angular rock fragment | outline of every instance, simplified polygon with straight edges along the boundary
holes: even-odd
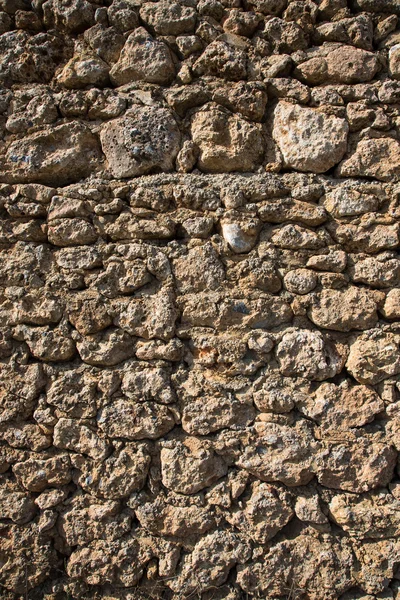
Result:
[[[357,144],[353,152],[338,165],[336,174],[340,177],[372,177],[382,181],[389,181],[400,176],[400,144],[398,140],[388,137],[381,137],[370,139],[361,139]]]
[[[68,124],[59,125],[51,129],[47,128],[29,135],[22,140],[11,142],[8,147],[5,155],[0,162],[0,176],[3,181],[12,182],[36,182],[48,185],[62,186],[79,180],[90,175],[99,165],[101,154],[97,138],[91,132],[89,128],[81,122],[76,121]]]
[[[99,427],[102,430],[111,438],[123,438],[131,440],[154,439],[161,437],[170,431],[175,425],[175,420],[173,412],[167,407],[153,402],[135,402],[124,399],[115,399],[112,404],[101,409],[97,419]]]
[[[73,419],[61,418],[57,423],[54,429],[54,444],[56,448],[67,449],[79,453],[86,454],[94,459],[103,460],[109,453],[109,446],[105,440],[101,438],[93,431],[78,421]]]
[[[192,553],[186,556],[181,563],[178,576],[175,580],[168,581],[169,586],[174,592],[183,591],[187,595],[197,590],[202,593],[225,582],[231,569],[238,563],[244,563],[250,555],[249,547],[242,542],[239,537],[229,532],[217,531],[203,537],[195,546]]]
[[[250,443],[244,449],[241,455],[236,462],[237,466],[246,470],[263,481],[270,482],[281,482],[288,486],[303,485],[309,483],[314,476],[312,462],[317,445],[307,424],[304,420],[295,427],[291,427],[268,422],[259,424],[255,435],[250,438]]]
[[[377,306],[374,300],[374,296],[371,292],[353,286],[343,290],[323,290],[316,298],[309,312],[310,319],[319,327],[327,329],[347,332],[354,329],[363,330],[368,329],[374,326],[378,319],[377,312]]]
[[[385,333],[378,330],[371,330],[362,334],[351,344],[346,366],[348,370],[359,383],[369,384],[373,385],[400,372],[400,363],[399,342],[396,336],[390,333]]]
[[[70,461],[68,455],[60,455],[44,460],[30,459],[24,462],[16,463],[13,467],[13,471],[18,481],[24,488],[34,492],[41,492],[48,487],[56,487],[64,485],[70,482],[71,478],[71,472]]]
[[[281,101],[275,108],[273,126],[273,136],[282,153],[285,165],[300,171],[322,173],[327,171],[341,160],[347,149],[347,142],[348,126],[345,120],[325,114],[322,112]]]
[[[130,82],[141,80],[150,83],[165,85],[171,83],[175,76],[175,68],[171,53],[168,47],[164,42],[154,39],[144,28],[140,27],[133,31],[128,37],[122,50],[118,61],[111,69],[109,74],[112,83],[116,86],[121,86]]]
[[[176,36],[186,33],[192,33],[196,22],[196,12],[192,7],[183,5],[172,1],[163,0],[157,3],[151,2],[144,3],[141,7],[140,12],[140,18],[158,34],[167,36],[172,35]]]
[[[276,353],[280,368],[281,373],[286,376],[304,377],[308,379],[319,381],[334,376],[342,370],[344,364],[344,360],[335,348],[333,344],[318,331],[300,330],[285,333],[280,343],[278,344]]]
[[[224,460],[220,457],[211,449],[207,448],[207,445],[203,445],[200,439],[193,437],[187,437],[183,442],[177,441],[167,445],[161,449],[161,457],[162,479],[164,485],[168,488],[178,493],[187,494],[193,494],[209,486],[227,473],[228,467]]]
[[[125,116],[104,125],[100,135],[102,147],[108,162],[108,166],[114,177],[130,177],[145,174],[153,170],[169,171],[173,169],[174,161],[179,149],[180,139],[180,133],[175,120],[169,110],[150,107],[139,107],[132,110]]]
[[[264,151],[260,125],[252,124],[237,116],[216,108],[212,108],[206,111],[200,111],[194,115],[191,126],[192,139],[199,148],[200,152],[198,160],[198,165],[201,170],[207,172],[223,172],[240,171],[244,172],[253,170],[261,161]]]
[[[262,482],[255,482],[251,487],[248,493],[241,497],[241,502],[242,506],[226,516],[227,520],[244,533],[249,535],[252,539],[261,544],[265,544],[276,535],[276,533],[286,525],[295,514],[291,506],[289,494],[281,488]]]

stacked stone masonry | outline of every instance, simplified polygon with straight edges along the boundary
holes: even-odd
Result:
[[[400,600],[400,3],[395,0],[0,0],[0,600]]]

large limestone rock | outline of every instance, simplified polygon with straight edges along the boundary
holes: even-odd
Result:
[[[298,65],[296,71],[301,79],[310,85],[317,85],[323,82],[331,84],[355,84],[371,80],[377,72],[379,68],[379,62],[377,57],[374,53],[358,48],[352,46],[336,44],[331,44],[325,48],[323,46],[321,50],[312,48],[308,53],[310,58]]]
[[[177,36],[186,33],[192,33],[196,22],[196,11],[191,7],[171,1],[162,0],[161,2],[147,2],[142,5],[140,11],[140,16],[143,21],[153,29],[158,34],[166,36],[171,35]]]
[[[285,166],[301,171],[321,173],[326,172],[341,160],[347,149],[348,124],[345,120],[316,110],[281,101],[274,110],[273,127],[273,136],[283,156]]]
[[[110,71],[110,79],[115,86],[120,86],[135,81],[141,80],[150,83],[165,85],[171,83],[175,76],[175,68],[171,53],[167,45],[163,42],[155,39],[143,28],[138,28],[129,35],[121,52],[118,62],[114,65]]]
[[[361,139],[356,146],[353,152],[346,158],[340,164],[337,169],[337,175],[341,177],[373,177],[379,180],[386,181],[390,181],[393,177],[398,178],[400,175],[400,144],[398,140],[390,137],[380,137],[371,139]],[[380,157],[379,161],[376,157]]]
[[[323,290],[316,298],[309,312],[310,319],[319,327],[332,330],[342,331],[346,332],[355,329],[361,330],[368,329],[374,326],[378,319],[376,302],[374,300],[374,294],[368,291],[352,286],[343,291],[339,290]]]
[[[193,118],[191,126],[192,139],[199,148],[198,166],[202,171],[209,172],[251,171],[260,163],[263,155],[263,143],[260,126],[255,124],[251,124],[238,116],[216,108],[212,108],[206,111],[199,111]]]
[[[44,129],[27,136],[22,140],[11,142],[0,162],[0,176],[3,181],[12,182],[36,182],[48,185],[62,186],[79,180],[90,175],[100,165],[101,153],[97,138],[85,124],[76,121],[70,123]]]
[[[198,438],[192,437],[186,437],[183,442],[179,441],[170,442],[161,449],[161,458],[162,480],[164,485],[168,488],[178,493],[187,494],[193,494],[209,486],[227,473],[228,468],[226,462]]]
[[[180,140],[180,133],[174,117],[167,109],[144,107],[138,107],[128,112],[125,117],[109,122],[103,126],[100,136],[102,148],[107,160],[108,166],[114,177],[120,178],[141,175],[155,170],[168,171],[173,170],[174,160],[179,150]]]
[[[346,366],[349,371],[359,383],[370,384],[375,384],[399,373],[400,371],[400,363],[399,342],[396,336],[390,333],[385,333],[378,330],[371,330],[362,334],[351,344]]]
[[[280,368],[281,373],[286,376],[290,376],[303,377],[308,379],[320,381],[334,376],[342,370],[344,363],[344,359],[338,352],[333,344],[318,331],[300,330],[285,333],[277,347],[276,353]]]

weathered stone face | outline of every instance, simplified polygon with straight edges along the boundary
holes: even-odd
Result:
[[[400,0],[0,0],[0,600],[400,600],[400,207]]]
[[[341,160],[347,148],[348,125],[345,120],[311,109],[283,102],[279,102],[274,112],[273,127],[273,136],[283,156],[285,166],[301,171],[321,173],[327,171]]]
[[[100,135],[102,148],[108,162],[108,166],[114,177],[120,178],[141,175],[155,170],[169,171],[173,169],[174,161],[179,149],[180,139],[180,132],[172,115],[168,110],[144,107],[135,109],[127,116],[105,124]]]

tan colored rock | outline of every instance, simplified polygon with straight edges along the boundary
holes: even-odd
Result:
[[[23,525],[33,520],[37,512],[37,508],[30,494],[21,490],[17,483],[13,484],[6,479],[0,478],[0,518],[3,519],[9,520],[19,525]]]
[[[45,581],[52,566],[57,560],[56,553],[51,544],[50,539],[46,536],[38,536],[37,526],[33,523],[24,527],[8,523],[2,523],[0,531],[2,542],[3,564],[0,573],[0,581],[6,593],[26,594],[26,589],[30,590],[38,586]]]
[[[14,334],[17,339],[25,340],[33,356],[46,362],[52,362],[67,361],[72,359],[76,352],[76,348],[73,340],[60,329],[52,329],[49,327],[36,327],[24,325],[18,325]]]
[[[360,335],[350,346],[350,350],[347,361],[346,367],[353,376],[359,383],[370,384],[374,385],[400,372],[400,364],[399,343],[396,336],[390,333],[385,333],[378,330],[371,330]]]
[[[353,387],[345,387],[337,386],[332,383],[322,383],[312,395],[304,395],[296,404],[299,409],[306,416],[313,419],[322,424],[324,428],[330,428],[334,431],[340,429],[347,429],[355,427],[360,427],[372,421],[376,415],[384,410],[384,403],[375,391],[368,387],[361,385],[357,385]]]
[[[168,0],[164,0],[156,3],[148,2],[143,4],[140,9],[140,18],[158,34],[166,36],[171,35],[177,36],[186,33],[192,33],[196,22],[196,12],[193,8]]]
[[[175,425],[175,420],[173,412],[165,406],[152,402],[135,402],[123,398],[119,399],[115,399],[113,403],[101,409],[97,417],[99,428],[112,438],[123,438],[131,440],[152,439],[156,439],[163,436],[171,430]]]
[[[65,87],[69,89],[81,89],[87,86],[105,87],[109,81],[109,67],[101,58],[93,56],[80,56],[78,55],[70,60],[65,66],[60,76],[60,83]]]
[[[13,471],[19,483],[26,489],[35,492],[41,492],[51,486],[56,487],[64,485],[70,482],[71,478],[71,472],[70,461],[68,455],[60,455],[44,460],[30,459],[24,462],[16,463],[13,467]]]
[[[251,171],[261,162],[264,151],[260,125],[252,124],[237,116],[220,109],[212,107],[208,110],[196,113],[192,119],[191,128],[192,139],[199,148],[198,166],[202,171],[211,172]]]
[[[313,230],[294,224],[288,224],[276,229],[275,230],[271,238],[271,242],[277,246],[283,248],[295,250],[298,249],[320,249],[325,245],[323,240]]]
[[[86,454],[92,458],[100,460],[106,458],[109,453],[110,448],[108,443],[88,427],[73,419],[61,418],[57,423],[54,429],[54,446],[58,448],[70,450],[80,453]]]
[[[171,53],[168,47],[164,42],[154,39],[143,27],[139,27],[132,32],[128,37],[122,50],[118,62],[110,69],[110,78],[112,83],[116,86],[121,86],[130,82],[141,80],[146,82],[164,85],[171,83],[175,76],[175,68]]]
[[[151,107],[138,107],[128,112],[124,117],[108,123],[103,126],[100,136],[102,147],[108,162],[108,167],[115,177],[130,177],[144,174],[156,168],[166,171],[172,170],[175,158],[179,150],[180,138],[180,133],[175,120],[169,110]]]
[[[301,171],[321,173],[326,172],[341,160],[347,149],[347,142],[348,126],[345,120],[308,108],[282,101],[280,101],[274,111],[273,136],[283,156],[285,166]]]
[[[87,126],[80,122],[76,121],[67,124],[59,125],[50,129],[46,128],[40,131],[30,134],[23,139],[11,142],[8,147],[5,156],[0,163],[0,176],[3,181],[14,182],[36,182],[48,185],[65,185],[88,176],[98,167],[101,156],[99,145],[96,137]]]
[[[400,260],[396,258],[389,258],[383,255],[382,258],[378,255],[376,258],[374,257],[364,259],[357,262],[352,270],[352,277],[355,282],[369,285],[369,286],[377,288],[386,288],[394,286],[400,283]]]
[[[398,81],[400,78],[400,44],[396,44],[389,49],[389,67],[391,76]]]
[[[193,67],[196,74],[209,76],[222,77],[227,80],[235,81],[239,81],[246,78],[247,72],[247,58],[246,53],[247,45],[241,37],[229,35],[234,39],[233,43],[220,39],[211,42],[195,63]]]
[[[123,449],[119,452],[115,452],[103,461],[98,461],[94,462],[89,459],[73,458],[75,468],[79,469],[80,474],[76,481],[85,491],[108,500],[117,500],[128,497],[131,493],[139,491],[143,487],[147,477],[150,464],[150,457],[145,448],[141,446],[130,443],[126,443]]]
[[[376,488],[386,486],[392,478],[397,458],[397,454],[393,446],[375,441],[361,436],[358,440],[342,442],[330,441],[324,442],[317,460],[316,470],[319,483],[326,487],[360,494]]]
[[[158,294],[140,299],[135,299],[124,301],[120,301],[115,304],[114,310],[116,314],[114,318],[114,324],[120,327],[131,335],[140,337],[146,339],[151,339],[156,338],[164,340],[169,340],[174,336],[175,330],[175,323],[178,316],[173,295],[171,292],[161,290]]]
[[[110,542],[128,532],[130,528],[130,518],[124,513],[120,514],[118,510],[119,506],[117,502],[106,502],[102,503],[89,496],[84,496],[81,498],[73,498],[71,503],[61,513],[58,524],[58,529],[61,536],[71,546],[86,546],[94,540],[101,539],[105,539]]]
[[[192,553],[186,556],[181,563],[177,578],[168,582],[169,587],[175,592],[189,594],[197,590],[202,593],[225,582],[231,569],[238,563],[242,563],[249,559],[250,553],[249,547],[242,542],[239,537],[229,532],[217,531],[203,537],[195,546]]]
[[[360,192],[355,189],[338,186],[324,196],[321,200],[326,210],[335,217],[340,218],[354,216],[378,210],[379,205],[379,201],[377,197],[373,195]]]
[[[239,586],[248,594],[255,594],[271,598],[288,595],[295,586],[301,590],[306,588],[310,600],[319,600],[321,596],[329,600],[335,600],[340,593],[352,587],[354,582],[352,574],[352,567],[354,560],[351,550],[347,544],[328,534],[323,534],[317,537],[309,534],[301,534],[291,540],[285,540],[268,549],[261,560],[254,560],[244,565],[239,565],[237,578]]]
[[[310,270],[301,268],[292,270],[287,273],[284,278],[284,285],[288,291],[297,294],[306,294],[312,291],[316,287],[317,283],[317,278],[314,272]]]
[[[226,398],[201,396],[200,398],[192,398],[187,400],[183,406],[182,417],[182,427],[184,431],[191,435],[206,435],[215,431],[237,425],[242,426],[250,424],[254,417],[254,411],[249,401],[242,401],[231,396]]]
[[[315,49],[311,49],[310,55],[314,54],[315,56],[297,66],[296,71],[301,79],[310,85],[317,85],[323,82],[332,84],[337,83],[354,84],[371,80],[377,72],[379,67],[379,63],[377,57],[371,52],[347,45],[332,44],[324,50],[315,53]]]
[[[270,482],[281,482],[288,486],[304,485],[310,482],[313,477],[312,460],[317,446],[307,422],[303,421],[292,427],[267,422],[258,424],[255,435],[251,436],[237,460],[236,464],[263,481]]]
[[[392,495],[386,490],[379,490],[358,496],[351,494],[342,494],[334,496],[329,504],[330,513],[336,523],[352,536],[358,538],[364,538],[364,537],[377,539],[381,538],[398,536],[400,531],[400,501]]]
[[[286,376],[304,377],[308,379],[319,381],[332,377],[339,373],[342,369],[344,365],[344,360],[337,351],[333,344],[318,331],[300,330],[285,333],[281,341],[277,347],[276,353],[280,368],[281,373]]]
[[[324,289],[317,295],[308,314],[311,321],[319,327],[327,329],[347,332],[354,329],[363,330],[368,329],[374,326],[378,320],[377,311],[377,307],[373,293],[358,287],[352,286],[344,290],[332,290]]]
[[[265,544],[277,534],[290,520],[295,515],[291,503],[289,494],[279,487],[257,481],[252,484],[248,492],[243,496],[241,496],[241,506],[226,515],[226,519],[240,531],[249,536],[255,541],[261,544]]]
[[[80,218],[65,218],[63,219],[56,219],[52,221],[48,229],[48,238],[50,243],[56,246],[64,247],[67,246],[77,246],[94,243],[98,236],[92,224],[87,220]]]
[[[136,516],[142,527],[154,534],[159,535],[182,537],[195,534],[203,534],[209,530],[214,524],[214,517],[206,508],[194,505],[185,506],[171,504],[161,498],[157,498],[154,502],[146,502],[137,507],[135,511]]]
[[[186,437],[183,442],[179,441],[171,442],[164,446],[161,450],[161,458],[162,480],[163,484],[168,488],[178,493],[187,494],[193,494],[209,486],[227,473],[228,468],[224,460],[198,438],[192,437]]]
[[[395,139],[388,137],[381,137],[370,139],[361,139],[356,146],[353,152],[338,165],[336,174],[340,177],[373,177],[382,181],[390,181],[393,177],[397,178],[400,174],[400,143]],[[377,157],[382,157],[382,159],[377,160]]]
[[[102,332],[82,337],[77,340],[77,346],[78,352],[81,358],[85,363],[96,366],[113,366],[133,356],[135,352],[135,346],[133,338],[126,332],[118,328],[109,328]]]
[[[209,241],[202,246],[198,246],[188,251],[187,255],[179,258],[174,262],[173,270],[178,291],[182,293],[193,292],[199,292],[203,290],[212,290],[218,288],[225,277],[225,271],[217,253]]]
[[[396,319],[400,318],[400,288],[395,288],[390,290],[386,297],[384,305],[381,311],[387,319]]]

